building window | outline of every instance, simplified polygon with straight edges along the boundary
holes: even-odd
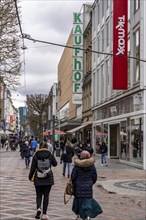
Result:
[[[95,87],[96,89],[95,84],[95,71],[93,74],[93,107],[95,104]]]
[[[130,87],[130,58],[128,58],[128,87]],[[130,56],[130,39],[128,39],[128,56]]]
[[[104,77],[105,79],[104,74],[104,69],[102,64],[101,69],[101,100],[105,99],[104,98],[104,86],[105,80]]]
[[[131,161],[136,161],[134,162],[141,163],[142,165],[143,159],[143,119],[141,118],[136,118],[131,120],[131,146],[130,157]]]
[[[100,52],[100,47],[99,38],[99,34],[97,37],[97,51]],[[99,53],[98,52],[97,57],[99,57]]]
[[[140,0],[134,0],[134,14],[140,7]]]
[[[101,47],[103,53],[104,49],[104,29],[102,29],[101,34],[102,47],[102,49]]]
[[[100,4],[98,2],[97,11],[97,22],[99,25],[100,21]]]
[[[93,47],[96,52],[96,41],[94,39],[93,46]],[[93,57],[94,63],[96,58],[96,53],[93,53]]]
[[[107,21],[106,26],[106,46],[109,46],[109,35],[110,37],[109,32],[109,21]]]
[[[140,30],[138,29],[134,34],[134,57],[136,57],[136,58],[140,59]],[[134,73],[134,82],[138,82],[140,78],[140,62],[139,60],[135,60],[134,65],[135,72]]]
[[[100,82],[99,69],[98,69],[96,73],[96,81],[97,79],[96,83],[97,87],[96,98],[96,103],[100,102],[99,101],[99,94]],[[96,90],[95,89],[95,91],[96,91]]]
[[[104,15],[104,1],[101,1],[102,13],[102,19]]]
[[[106,63],[106,76],[105,74],[106,80],[106,97],[108,97],[109,93],[109,60],[107,60]]]
[[[105,9],[107,10],[109,8],[110,4],[110,0],[105,0]]]

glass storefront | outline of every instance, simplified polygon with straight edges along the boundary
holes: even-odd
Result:
[[[98,125],[95,128],[94,132],[96,144],[96,146],[95,150],[98,155],[100,153],[99,148],[102,141],[105,141],[108,146],[108,141],[110,146],[109,156],[112,158],[117,157],[120,159],[139,164],[143,164],[143,119],[142,117],[129,119],[131,118],[129,117],[124,119],[126,120],[120,122],[120,124],[113,124],[109,126],[110,138],[109,142],[108,139],[108,124],[104,124]]]
[[[100,144],[104,141],[108,146],[108,124],[103,124],[105,125],[100,125],[96,126],[95,131],[96,146],[96,150],[95,148],[96,153],[100,153],[99,148],[100,148]]]
[[[122,121],[120,124],[120,159],[128,160],[128,152],[129,148],[128,137],[127,121]]]
[[[131,126],[131,135],[130,152],[130,161],[131,161],[142,164],[143,162],[143,119],[141,118],[133,118],[135,119],[131,119],[130,128]]]

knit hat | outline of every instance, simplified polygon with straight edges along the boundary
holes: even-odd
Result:
[[[80,155],[80,159],[86,159],[90,158],[90,153],[88,152],[89,151],[83,150]]]

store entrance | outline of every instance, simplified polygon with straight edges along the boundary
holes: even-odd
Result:
[[[119,124],[113,124],[115,125],[110,125],[110,157],[113,158],[117,158],[118,156],[118,144],[119,144],[118,142]]]

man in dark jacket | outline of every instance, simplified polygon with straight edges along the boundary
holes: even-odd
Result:
[[[97,172],[93,162],[95,162],[93,158],[90,158],[90,152],[83,150],[80,155],[80,159],[76,159],[75,161],[75,165],[72,171],[71,178],[74,188],[74,199],[72,208],[73,212],[77,215],[77,218],[75,219],[79,220],[81,216],[82,220],[83,219],[90,217],[84,210],[83,212],[82,206],[86,199],[90,199],[93,198],[93,186],[95,183],[97,179]]]
[[[30,171],[29,176],[29,180],[31,180],[31,182],[34,175],[34,183],[36,191],[36,192],[37,212],[35,218],[38,219],[39,219],[42,211],[41,212],[41,208],[42,196],[43,196],[43,214],[41,219],[43,220],[47,220],[49,219],[47,215],[46,216],[49,200],[49,196],[52,185],[54,185],[54,178],[53,173],[51,169],[51,166],[57,166],[57,162],[54,156],[48,149],[47,142],[46,144],[45,142],[40,145],[40,149],[37,151],[36,152],[33,157]],[[47,172],[45,176],[37,175],[40,174],[40,173],[38,169],[38,165],[40,161],[46,161],[49,160],[50,167],[49,168],[48,174]]]
[[[103,165],[108,166],[106,158],[107,153],[108,149],[106,143],[104,142],[103,141],[100,147],[101,159],[101,166],[105,166]]]

